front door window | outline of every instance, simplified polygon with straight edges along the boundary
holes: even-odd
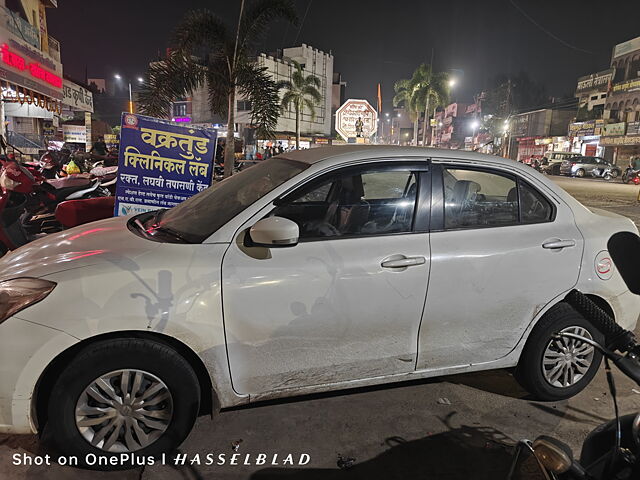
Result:
[[[382,169],[349,170],[341,175],[332,174],[317,181],[290,196],[270,214],[294,220],[300,226],[300,241],[328,238],[358,236],[371,236],[395,233],[404,233],[412,231],[414,213],[417,195],[416,173],[410,170]]]

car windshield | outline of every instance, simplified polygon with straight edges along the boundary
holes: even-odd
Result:
[[[191,243],[199,243],[203,241],[238,214],[263,196],[304,170],[310,165],[305,163],[281,158],[271,158],[240,172],[218,183],[168,210],[162,215],[158,226],[175,232]]]

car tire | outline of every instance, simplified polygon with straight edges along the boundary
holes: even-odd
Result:
[[[552,175],[557,175],[559,176],[561,174],[560,167],[559,165],[552,167],[551,172]]]
[[[530,334],[517,366],[515,374],[517,380],[536,400],[557,401],[572,397],[584,389],[596,374],[602,359],[600,352],[583,342],[568,340],[563,341],[554,339],[556,332],[567,331],[589,337],[599,343],[603,343],[603,336],[596,328],[569,305],[563,302],[552,307],[537,323]],[[579,363],[564,364],[564,347],[569,352],[583,352],[576,355]],[[560,379],[553,378],[559,373],[553,368],[560,368]],[[573,378],[567,367],[571,367]],[[575,373],[578,367],[581,373]],[[564,371],[568,372],[566,377]]]
[[[110,457],[120,458],[121,453],[133,453],[137,459],[154,457],[177,448],[191,431],[200,407],[200,386],[196,375],[187,361],[173,349],[162,343],[144,339],[113,339],[90,344],[77,354],[62,372],[52,389],[48,409],[48,420],[42,440],[58,454],[77,457],[79,467],[100,470],[120,470],[139,466],[120,462]],[[131,403],[114,401],[113,398],[127,399],[123,393],[130,393]],[[126,383],[129,392],[124,392],[125,372],[129,372]],[[105,418],[104,423],[94,424],[99,418]],[[116,426],[119,433],[115,436]]]
[[[575,176],[579,178],[581,178],[585,176],[585,170],[583,169],[579,169],[575,172]]]

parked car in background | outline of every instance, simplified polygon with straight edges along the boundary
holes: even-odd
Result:
[[[572,158],[580,156],[580,154],[571,152],[550,152],[544,156],[541,163],[542,167],[544,173],[551,175],[560,175],[560,168],[563,161]]]
[[[629,291],[607,253],[607,240],[618,231],[638,232],[632,220],[602,210],[586,208],[548,178],[525,165],[498,157],[463,151],[381,146],[342,146],[283,153],[229,177],[171,209],[99,221],[36,240],[0,259],[0,334],[0,432],[33,433],[43,431],[61,454],[118,456],[130,452],[145,456],[173,450],[186,438],[198,414],[214,414],[220,409],[271,399],[465,372],[515,367],[518,380],[536,399],[556,401],[576,395],[591,381],[601,362],[601,353],[588,343],[556,337],[558,331],[601,341],[603,336],[564,300],[569,291],[579,288],[626,329],[634,329],[640,312],[640,299]]]
[[[600,157],[590,156],[579,156],[563,160],[560,169],[560,173],[563,175],[579,177],[584,177],[592,174],[593,170],[599,167],[611,166],[611,163]]]

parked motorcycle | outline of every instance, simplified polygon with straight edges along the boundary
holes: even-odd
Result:
[[[26,198],[25,206],[27,214],[22,217],[21,222],[27,234],[48,233],[60,230],[62,226],[55,218],[55,208],[61,201],[85,198],[105,196],[110,195],[109,190],[101,186],[101,179],[92,179],[88,176],[72,176],[60,179],[47,179],[38,172],[29,169],[10,157],[0,157],[2,168],[0,174],[3,178],[5,189],[12,192],[24,194]]]
[[[623,480],[640,479],[640,413],[619,417],[615,383],[611,370],[611,363],[640,386],[640,347],[633,333],[620,327],[611,317],[586,296],[575,289],[564,299],[579,313],[593,324],[603,335],[605,340],[602,345],[589,338],[571,333],[557,333],[558,338],[576,340],[592,346],[601,352],[605,359],[605,371],[614,406],[615,418],[592,431],[584,441],[579,461],[574,458],[571,449],[561,441],[544,435],[531,442],[525,439],[518,443],[509,475],[509,480],[540,478],[550,480]],[[640,237],[630,232],[621,232],[612,236],[608,243],[608,250],[614,263],[631,292],[640,296],[640,275],[637,267],[640,260]]]
[[[20,220],[26,211],[26,196],[20,193],[12,192],[5,187],[4,182],[7,178],[0,175],[0,257],[8,251],[16,248],[28,242],[29,238],[22,225]]]
[[[631,182],[635,184],[636,185],[640,184],[640,171],[631,169],[632,168],[627,168],[624,173],[623,173],[621,178],[623,182],[623,183],[627,184]]]
[[[71,153],[68,149],[64,149],[60,150],[49,150],[43,154],[37,162],[27,163],[24,164],[26,168],[35,173],[38,173],[47,179],[52,179],[59,178],[65,175],[64,171],[64,167],[69,161]]]

